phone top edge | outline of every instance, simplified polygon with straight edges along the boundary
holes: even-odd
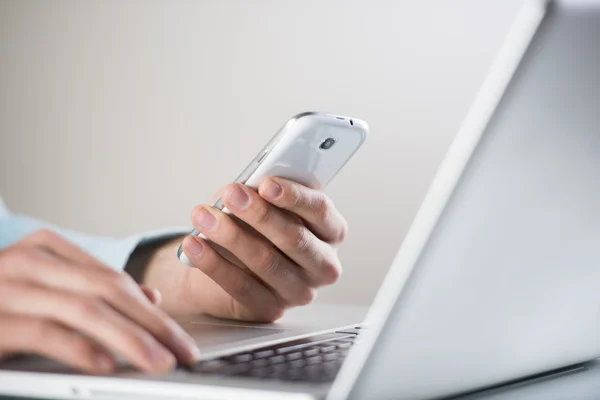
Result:
[[[304,117],[315,116],[327,117],[334,118],[340,120],[353,120],[353,122],[358,123],[360,126],[368,129],[368,124],[363,120],[359,118],[346,115],[337,114],[325,112],[317,111],[305,111],[307,112],[302,112],[295,115],[288,120],[289,121],[300,119]]]
[[[315,111],[307,111],[296,115],[288,120],[288,123],[297,121],[307,117],[319,117],[338,120],[341,121],[348,121],[354,129],[356,131],[360,132],[361,136],[361,144],[365,142],[368,137],[370,133],[370,128],[367,122],[359,118],[342,115],[323,112]],[[289,125],[286,124],[282,129],[282,131]]]

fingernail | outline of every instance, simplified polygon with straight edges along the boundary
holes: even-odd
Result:
[[[269,179],[264,182],[262,188],[261,195],[262,195],[267,198],[273,200],[277,199],[281,194],[283,190],[281,186],[275,182]]]
[[[195,255],[199,255],[203,252],[204,248],[204,245],[197,239],[195,237],[189,236],[186,240],[186,248],[191,254]]]
[[[228,202],[234,206],[235,208],[242,209],[246,208],[248,205],[250,200],[248,196],[245,191],[240,188],[236,186],[229,194],[227,198]]]
[[[216,224],[217,221],[215,216],[211,213],[205,209],[204,208],[200,210],[196,216],[196,221],[199,226],[207,230],[213,229],[213,228]]]
[[[114,363],[112,359],[112,358],[105,354],[101,353],[100,353],[96,355],[96,360],[95,360],[98,367],[103,371],[112,371],[114,367]]]

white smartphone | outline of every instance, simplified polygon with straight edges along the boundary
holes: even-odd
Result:
[[[248,165],[234,182],[244,184],[256,190],[261,181],[267,177],[279,177],[291,180],[315,189],[323,189],[350,159],[366,140],[368,133],[368,124],[360,119],[317,112],[305,112],[292,117],[273,137]],[[180,245],[177,254],[178,258],[184,263],[192,265]],[[230,213],[220,198],[213,206],[226,213]],[[191,233],[206,239],[204,235],[194,229]]]

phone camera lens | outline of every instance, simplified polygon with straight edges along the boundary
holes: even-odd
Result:
[[[320,149],[327,150],[331,148],[335,143],[335,139],[331,138],[328,138],[320,144]]]

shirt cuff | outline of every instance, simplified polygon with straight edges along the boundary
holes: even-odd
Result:
[[[108,246],[113,246],[113,252],[108,248],[106,252],[101,248],[97,249],[93,248],[89,251],[108,265],[115,269],[124,270],[130,257],[136,249],[143,246],[150,247],[153,243],[162,242],[191,233],[191,228],[175,227],[149,231],[139,234],[130,236],[120,240],[114,240],[114,244],[105,244]],[[174,257],[177,255],[174,252]]]

